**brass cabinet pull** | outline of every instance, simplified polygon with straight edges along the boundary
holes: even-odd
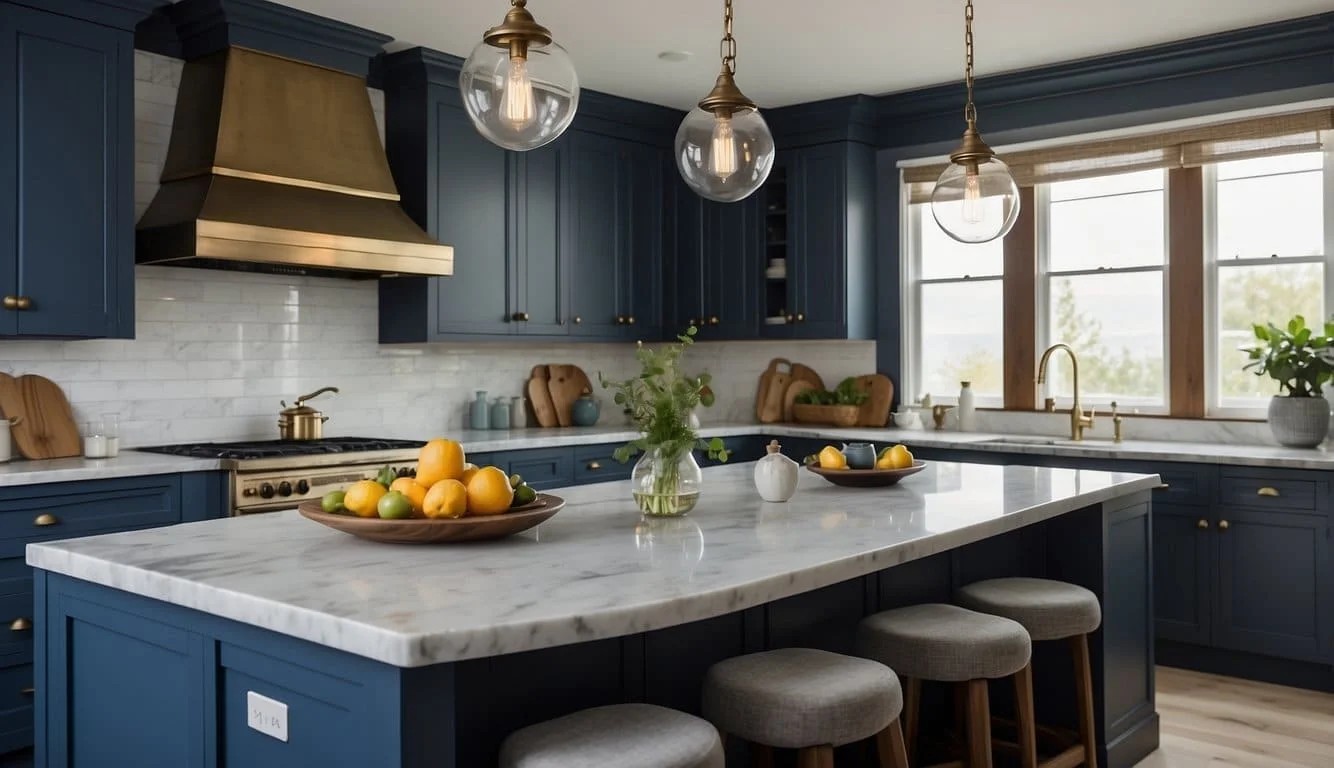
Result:
[[[3,305],[5,309],[14,310],[25,310],[30,309],[32,303],[30,298],[25,296],[20,296],[6,295],[3,299]]]
[[[32,304],[31,299],[26,296],[19,296],[17,299],[17,310],[27,310],[31,308]]]
[[[10,630],[14,632],[32,630],[32,624],[31,620],[25,617],[20,617],[13,620],[9,626]]]
[[[1207,519],[1200,518],[1197,523],[1197,528],[1202,529],[1209,529],[1209,523]]]
[[[601,462],[594,461],[587,463],[587,470],[600,470],[603,466],[599,463]]]
[[[60,522],[57,517],[49,513],[43,513],[36,517],[33,522],[35,526],[43,527],[55,525]]]
[[[31,686],[23,688],[19,691],[23,695],[35,695],[35,688]]]
[[[1266,497],[1271,497],[1276,498],[1280,496],[1279,490],[1273,487],[1265,486],[1267,487],[1262,487],[1257,490],[1257,496]]]
[[[516,312],[511,315],[512,320],[517,321],[529,321],[529,314],[525,312]]]
[[[1156,486],[1154,490],[1169,490],[1171,487],[1169,483],[1164,482],[1157,486]]]
[[[795,322],[795,315],[789,313],[786,317],[786,323],[791,324]]]
[[[1229,521],[1225,520],[1221,520],[1218,525],[1219,529],[1224,531],[1229,529],[1230,527]]]
[[[615,317],[616,324],[621,325],[626,324],[626,317],[619,315]]]

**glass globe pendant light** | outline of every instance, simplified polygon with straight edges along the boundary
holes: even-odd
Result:
[[[676,134],[674,149],[677,167],[687,185],[702,197],[721,202],[735,202],[746,198],[763,184],[772,169],[775,149],[772,136],[756,105],[741,92],[734,81],[736,69],[736,43],[732,35],[732,0],[725,0],[723,36],[720,47],[722,66],[714,87],[683,120]]]
[[[553,141],[561,135],[571,123],[577,110],[580,89],[576,72],[566,51],[552,40],[550,31],[537,23],[526,7],[527,0],[511,0],[511,7],[501,24],[488,30],[465,62],[459,74],[460,90],[465,110],[481,135],[500,147],[520,151],[535,149]]]
[[[957,241],[972,244],[987,242],[1005,236],[1014,224],[1020,209],[1019,191],[1007,165],[999,159],[982,138],[976,127],[977,116],[973,98],[973,41],[972,24],[974,16],[972,0],[967,0],[965,10],[966,32],[966,62],[965,79],[967,94],[965,113],[967,127],[960,145],[950,156],[951,165],[940,175],[932,194],[931,203],[933,216],[943,231]]]

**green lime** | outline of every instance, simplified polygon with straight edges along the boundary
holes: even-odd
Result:
[[[512,489],[517,489],[525,483],[520,474],[513,474],[509,476],[509,482]]]
[[[346,495],[344,491],[330,491],[323,496],[321,501],[323,511],[332,514],[337,514],[345,512],[344,501]]]
[[[532,503],[537,500],[537,493],[534,489],[527,485],[521,485],[515,489],[511,506],[516,507]]]
[[[410,499],[404,494],[398,491],[390,491],[382,496],[377,503],[378,516],[384,519],[405,519],[412,516],[412,507]]]

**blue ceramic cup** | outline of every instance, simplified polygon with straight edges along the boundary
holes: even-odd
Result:
[[[864,442],[844,444],[843,452],[850,469],[874,469],[876,460],[876,452],[873,444]]]

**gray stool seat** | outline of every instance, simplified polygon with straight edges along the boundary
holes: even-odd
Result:
[[[977,611],[1005,617],[1022,624],[1034,641],[1056,640],[1093,632],[1099,627],[1101,620],[1100,605],[1094,593],[1080,586],[1054,580],[1031,578],[999,578],[973,583],[957,591],[956,600],[959,605]]]
[[[648,704],[632,703],[591,708],[527,727],[510,734],[502,744],[499,761],[500,768],[677,768],[724,768],[724,755],[720,737],[713,726],[700,718],[678,711]]]
[[[798,749],[820,745],[838,746],[875,736],[897,718],[902,710],[902,692],[895,672],[877,662],[813,649],[786,648],[727,659],[712,666],[706,674],[703,693],[703,715],[724,732],[755,743],[773,747]]]
[[[1028,632],[1018,623],[1009,619],[977,612],[947,604],[923,604],[878,613],[863,619],[857,630],[857,647],[860,654],[888,665],[905,677],[944,682],[1002,678],[1014,674],[1030,663],[1031,643]]]

